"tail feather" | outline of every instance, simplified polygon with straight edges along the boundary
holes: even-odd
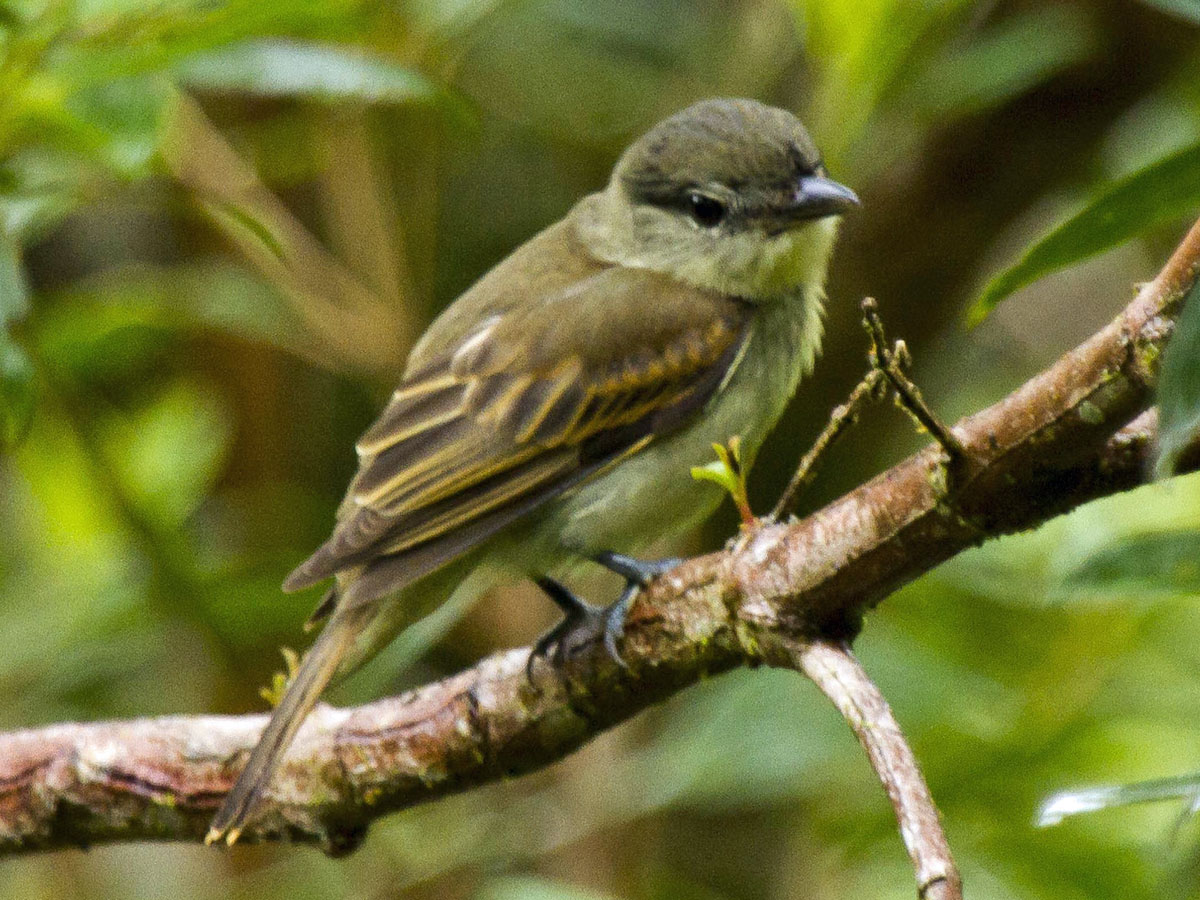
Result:
[[[223,839],[230,845],[234,843],[249,820],[279,767],[298,729],[338,670],[339,664],[359,632],[364,617],[363,609],[335,614],[308,652],[263,732],[246,765],[212,822],[204,843],[211,844]]]
[[[303,627],[306,632],[312,631],[333,613],[336,608],[339,599],[336,587],[330,587],[326,592],[310,616],[304,623]]]

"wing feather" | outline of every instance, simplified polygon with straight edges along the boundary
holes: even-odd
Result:
[[[401,521],[396,532],[398,538],[380,551],[385,554],[395,553],[409,548],[465,523],[469,519],[486,514],[542,485],[550,483],[578,468],[571,453],[544,454],[509,468],[423,510],[407,529]]]
[[[360,457],[373,456],[417,433],[451,421],[462,414],[467,397],[467,385],[451,377],[442,377],[429,382],[398,389],[380,417],[356,444],[356,450]]]
[[[573,368],[564,368],[563,372],[535,381],[523,395],[516,400],[512,410],[513,424],[516,432],[515,439],[520,444],[531,442],[542,444],[554,431],[547,428],[551,416],[555,409],[562,409],[564,417],[577,403],[577,399],[571,396],[571,392],[578,389],[575,381],[576,373]]]
[[[749,313],[741,302],[672,283],[647,283],[658,276],[622,270],[585,288],[606,291],[604,299],[583,297],[579,286],[545,301],[573,305],[560,311],[565,326],[552,316],[522,318],[521,311],[487,317],[485,325],[409,364],[411,370],[379,418],[359,441],[360,467],[339,512],[339,522],[331,538],[284,582],[287,590],[306,586],[352,566],[365,567],[348,587],[343,602],[365,602],[398,587],[469,548],[533,508],[642,448],[659,434],[677,427],[699,410],[730,371],[748,334]],[[598,343],[585,316],[599,312],[617,317],[627,332]],[[649,327],[627,315],[655,294],[665,304]],[[410,569],[396,568],[405,559]]]
[[[452,420],[426,425],[420,430],[409,428],[414,432],[381,452],[362,458],[360,471],[352,483],[352,495],[355,503],[362,507],[389,506],[388,500],[407,486],[443,476],[448,471],[458,468],[466,449],[478,441],[478,428],[471,419],[460,412]]]

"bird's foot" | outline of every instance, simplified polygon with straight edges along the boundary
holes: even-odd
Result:
[[[582,601],[560,583],[548,578],[539,578],[536,583],[564,613],[564,619],[537,641],[527,660],[526,673],[531,682],[533,665],[540,658],[544,658],[556,665],[581,647],[598,639],[602,641],[609,655],[621,666],[626,666],[617,649],[616,643],[623,633],[625,616],[638,587],[628,585],[617,601],[606,607],[597,607]]]
[[[616,649],[616,641],[623,636],[625,620],[633,600],[639,592],[657,578],[672,570],[683,562],[682,558],[670,557],[652,560],[642,560],[610,551],[604,551],[594,556],[593,561],[624,578],[626,583],[618,600],[605,610],[607,625],[604,635],[606,648],[615,661],[623,668],[628,667]]]
[[[526,676],[532,681],[532,669],[538,658],[544,658],[556,665],[580,647],[599,639],[612,659],[623,668],[628,668],[617,648],[617,643],[623,635],[626,616],[636,594],[654,579],[671,570],[683,561],[677,557],[657,560],[641,560],[621,554],[605,551],[593,557],[595,562],[626,579],[626,584],[618,599],[608,607],[597,607],[583,601],[557,581],[545,577],[537,579],[536,583],[564,613],[564,619],[537,641],[526,663]]]

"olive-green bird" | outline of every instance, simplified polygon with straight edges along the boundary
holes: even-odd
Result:
[[[738,435],[748,466],[817,354],[822,331],[823,283],[840,216],[859,202],[851,190],[827,178],[817,149],[796,116],[750,100],[701,101],[660,123],[627,148],[605,189],[582,199],[566,216],[511,253],[439,316],[412,352],[398,388],[376,423],[358,441],[359,468],[339,509],[333,535],[284,582],[289,592],[334,579],[313,619],[327,619],[213,823],[207,839],[233,842],[256,809],[297,729],[332,678],[356,668],[407,626],[447,599],[477,596],[499,581],[532,576],[567,613],[566,622],[540,642],[534,656],[576,641],[582,633],[602,634],[613,652],[632,589],[605,611],[578,602],[556,579],[591,559],[639,584],[664,568],[629,558],[656,540],[692,529],[721,503],[720,487],[692,479],[689,469],[712,459],[712,445]]]

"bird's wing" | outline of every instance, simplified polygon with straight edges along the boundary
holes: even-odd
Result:
[[[289,577],[284,588],[293,591],[352,567],[364,567],[344,592],[341,603],[366,602],[403,586],[474,546],[510,522],[681,425],[701,409],[735,365],[749,333],[749,308],[741,301],[690,287],[641,270],[608,268],[532,304],[486,317],[450,348],[415,362],[378,420],[357,443],[360,462],[331,538]]]

